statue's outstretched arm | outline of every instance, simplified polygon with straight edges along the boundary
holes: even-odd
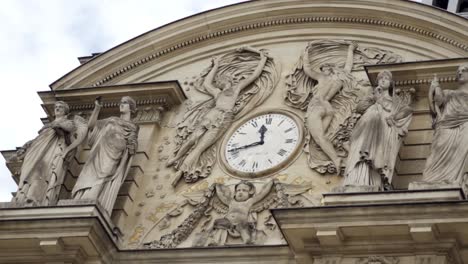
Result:
[[[90,130],[94,129],[95,126],[97,121],[98,116],[102,106],[101,101],[101,96],[100,96],[96,98],[95,103],[95,107],[89,119],[88,124],[88,129]]]
[[[431,83],[428,96],[430,107],[431,112],[436,116],[441,114],[440,109],[443,104],[445,100],[445,97],[443,91],[440,86],[437,76],[433,76],[435,77]]]
[[[212,63],[213,67],[212,68],[206,77],[203,83],[203,85],[206,90],[211,96],[215,98],[218,94],[221,91],[213,85],[215,75],[218,70],[219,66],[219,59],[217,58],[212,58]]]
[[[351,42],[351,43],[348,48],[347,58],[344,69],[346,72],[351,73],[353,66],[354,55],[354,51],[358,46],[356,42]]]

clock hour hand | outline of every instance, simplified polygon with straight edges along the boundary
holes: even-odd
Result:
[[[266,129],[265,125],[262,125],[259,131],[260,135],[260,143],[261,141],[263,145],[264,142],[264,138],[266,131],[267,133],[267,127]]]
[[[263,145],[264,142],[260,141],[261,142],[257,142],[246,145],[239,147],[227,150],[229,151],[227,152],[231,152],[236,151],[241,149],[245,149],[251,147],[259,145]]]

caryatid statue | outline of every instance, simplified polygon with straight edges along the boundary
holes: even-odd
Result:
[[[434,119],[434,133],[430,155],[427,160],[423,175],[423,182],[434,184],[440,184],[442,187],[447,185],[454,185],[462,187],[466,184],[466,178],[468,175],[468,64],[464,64],[458,68],[457,75],[459,86],[457,90],[442,90],[436,76],[430,85],[429,96],[430,109]]]
[[[383,71],[378,74],[377,79],[378,85],[374,90],[373,94],[365,98],[359,102],[356,108],[356,113],[362,115],[353,130],[351,135],[349,152],[344,177],[344,181],[341,188],[337,188],[336,191],[346,192],[348,187],[351,191],[376,191],[383,190],[391,182],[394,172],[395,164],[403,137],[407,134],[409,125],[412,118],[412,110],[409,106],[412,100],[412,93],[414,93],[414,89],[404,90],[394,90],[391,71]]]
[[[23,203],[33,205],[54,205],[57,203],[61,185],[62,185],[69,162],[74,155],[76,149],[82,142],[86,136],[87,130],[86,123],[83,118],[76,116],[68,118],[69,108],[68,104],[62,101],[57,101],[54,106],[54,110],[55,120],[43,126],[39,131],[39,135],[34,139],[26,143],[23,147],[19,149],[17,154],[19,159],[23,161],[19,183],[19,188],[12,202]]]
[[[127,175],[137,148],[137,140],[139,127],[131,121],[131,116],[136,110],[136,101],[130,97],[126,96],[120,100],[120,117],[111,117],[101,120],[97,120],[101,107],[100,99],[95,100],[95,108],[88,121],[89,133],[88,139],[91,149],[89,156],[84,165],[72,192],[73,199],[84,199],[97,201],[106,211],[110,215],[117,197],[118,192]]]

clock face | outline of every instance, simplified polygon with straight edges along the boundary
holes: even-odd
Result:
[[[302,138],[302,134],[299,126],[295,119],[288,115],[277,113],[268,113],[252,118],[241,125],[235,130],[227,141],[224,150],[225,159],[229,167],[236,172],[247,173],[260,173],[270,171],[274,168],[281,168],[297,150]]]

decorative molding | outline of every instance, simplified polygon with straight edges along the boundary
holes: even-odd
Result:
[[[366,258],[361,258],[356,261],[356,264],[397,264],[399,261],[399,259],[395,257],[376,256],[370,256]]]
[[[386,21],[382,19],[352,17],[332,16],[319,16],[315,17],[306,17],[284,18],[261,22],[253,23],[221,30],[189,39],[153,53],[145,57],[131,63],[110,74],[98,81],[92,84],[93,87],[100,86],[125,73],[149,62],[180,49],[202,42],[223,36],[241,32],[276,26],[280,26],[292,24],[319,23],[348,23],[373,25],[392,28],[418,34],[427,37],[431,37],[460,49],[468,52],[468,45],[449,38],[435,32],[413,26],[392,21]]]

